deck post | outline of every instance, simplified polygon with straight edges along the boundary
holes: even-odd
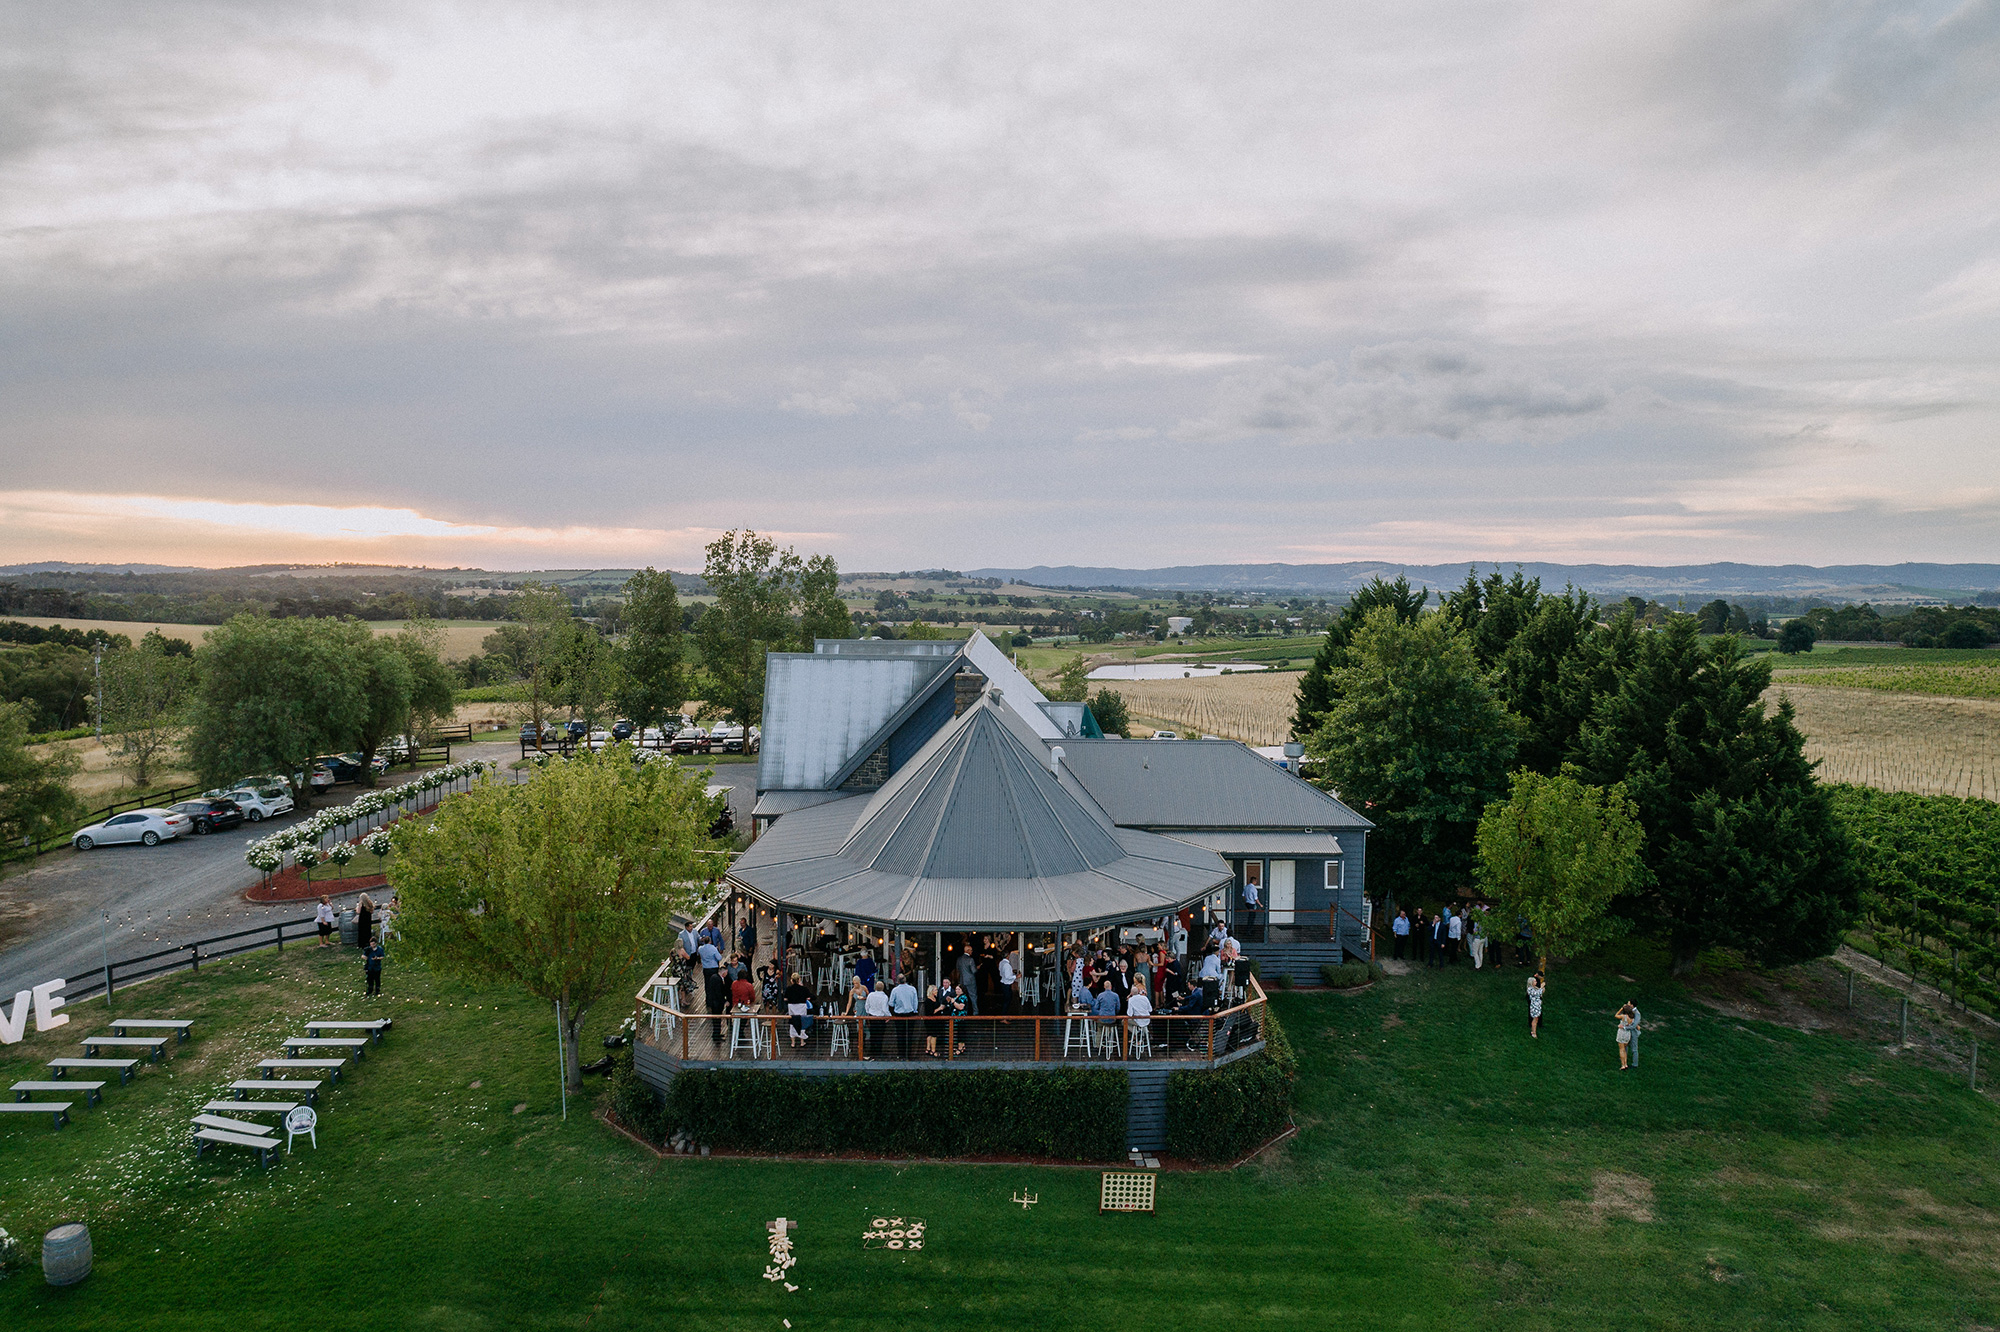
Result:
[[[1041,1060],[1041,1038],[1042,1018],[1038,1015],[1031,1018],[1034,1034],[1033,1040],[1034,1058],[1038,1064]]]
[[[947,1018],[947,1040],[946,1057],[949,1061],[954,1058],[956,1045],[955,1036],[955,1016]]]

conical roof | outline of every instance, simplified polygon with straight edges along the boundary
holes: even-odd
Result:
[[[1145,918],[1175,909],[1231,879],[1228,867],[1213,853],[1155,834],[1116,828],[1076,783],[1053,772],[1048,748],[992,698],[949,724],[879,791],[788,814],[759,839],[732,869],[731,878],[780,909],[908,928],[1056,927]]]

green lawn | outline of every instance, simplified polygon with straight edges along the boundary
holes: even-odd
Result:
[[[356,954],[305,948],[249,956],[125,993],[122,1013],[195,1017],[198,1037],[59,1133],[27,1115],[0,1123],[0,1227],[29,1237],[66,1218],[90,1222],[98,1270],[79,1288],[52,1291],[33,1273],[0,1284],[0,1325],[9,1328],[760,1328],[998,1328],[1130,1325],[1313,1328],[1967,1327],[1989,1322],[2000,1294],[1995,1108],[1945,1072],[1885,1054],[1875,1042],[1723,1016],[1697,1003],[1640,949],[1615,960],[1637,983],[1566,967],[1553,978],[1543,1039],[1527,1039],[1519,971],[1420,973],[1350,995],[1287,993],[1276,1000],[1303,1059],[1299,1136],[1259,1167],[1165,1177],[1158,1217],[1098,1217],[1092,1170],[655,1159],[593,1121],[578,1103],[560,1120],[552,1022],[527,1001],[438,982],[397,954],[383,1000],[363,1000]],[[319,1143],[264,1175],[245,1152],[193,1163],[181,1143],[188,1114],[312,1016],[395,1015],[396,1030],[326,1102]],[[0,1071],[11,1082],[102,1025],[102,1003],[77,1004],[73,1027],[6,1048]],[[1636,991],[1652,1023],[1639,1073],[1617,1073],[1609,1013]],[[925,1217],[931,1230],[922,1253],[863,1252],[860,1231],[883,1214]],[[781,1214],[801,1221],[793,1293],[765,1281],[765,1222]],[[589,1045],[624,1014],[600,1012]]]
[[[1752,640],[1745,640],[1745,646],[1753,655],[1766,655],[1774,669],[1850,669],[1858,667],[1917,666],[1981,666],[2000,670],[2000,652],[1993,649],[1931,649],[1878,646],[1817,647],[1807,653],[1781,654],[1769,645],[1760,650]]]

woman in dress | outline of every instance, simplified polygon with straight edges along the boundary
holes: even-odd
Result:
[[[929,986],[922,1001],[921,1011],[925,1019],[925,1052],[927,1056],[936,1057],[938,1053],[937,1044],[939,1037],[944,1034],[945,1024],[940,1015],[942,1007],[939,995],[939,985]]]
[[[315,915],[320,941],[317,947],[324,948],[333,947],[332,933],[337,920],[326,895],[320,895]]]
[[[808,1041],[811,1023],[810,1012],[812,992],[805,984],[801,975],[794,974],[783,992],[783,1000],[790,1019],[791,1044],[802,1045]]]
[[[969,998],[961,987],[953,987],[946,1010],[951,1017],[960,1018],[967,1016],[969,1009]],[[954,1056],[963,1055],[966,1048],[964,1041],[960,1040],[955,1043]]]
[[[1630,1049],[1635,1018],[1635,1010],[1632,1004],[1628,1002],[1617,1013],[1618,1024],[1615,1038],[1617,1043],[1621,1072],[1629,1068]]]
[[[364,892],[358,900],[356,913],[357,945],[364,950],[373,940],[373,918],[375,905],[370,896]]]
[[[1538,971],[1527,981],[1527,993],[1531,1023],[1531,1036],[1538,1037],[1546,983],[1543,973]]]

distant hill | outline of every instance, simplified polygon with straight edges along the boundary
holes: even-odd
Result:
[[[1489,562],[1423,565],[1378,561],[1359,561],[1335,564],[1219,564],[1136,569],[1078,566],[968,569],[969,576],[1003,579],[1036,586],[1179,591],[1235,591],[1321,595],[1351,592],[1375,578],[1405,576],[1413,583],[1437,588],[1461,585],[1469,568],[1510,573],[1517,567],[1549,589],[1572,583],[1599,596],[1679,597],[1690,600],[1734,596],[1809,596],[1880,603],[1945,598],[1963,599],[2000,588],[2000,564],[1797,565],[1765,566],[1736,563],[1670,566]]]

